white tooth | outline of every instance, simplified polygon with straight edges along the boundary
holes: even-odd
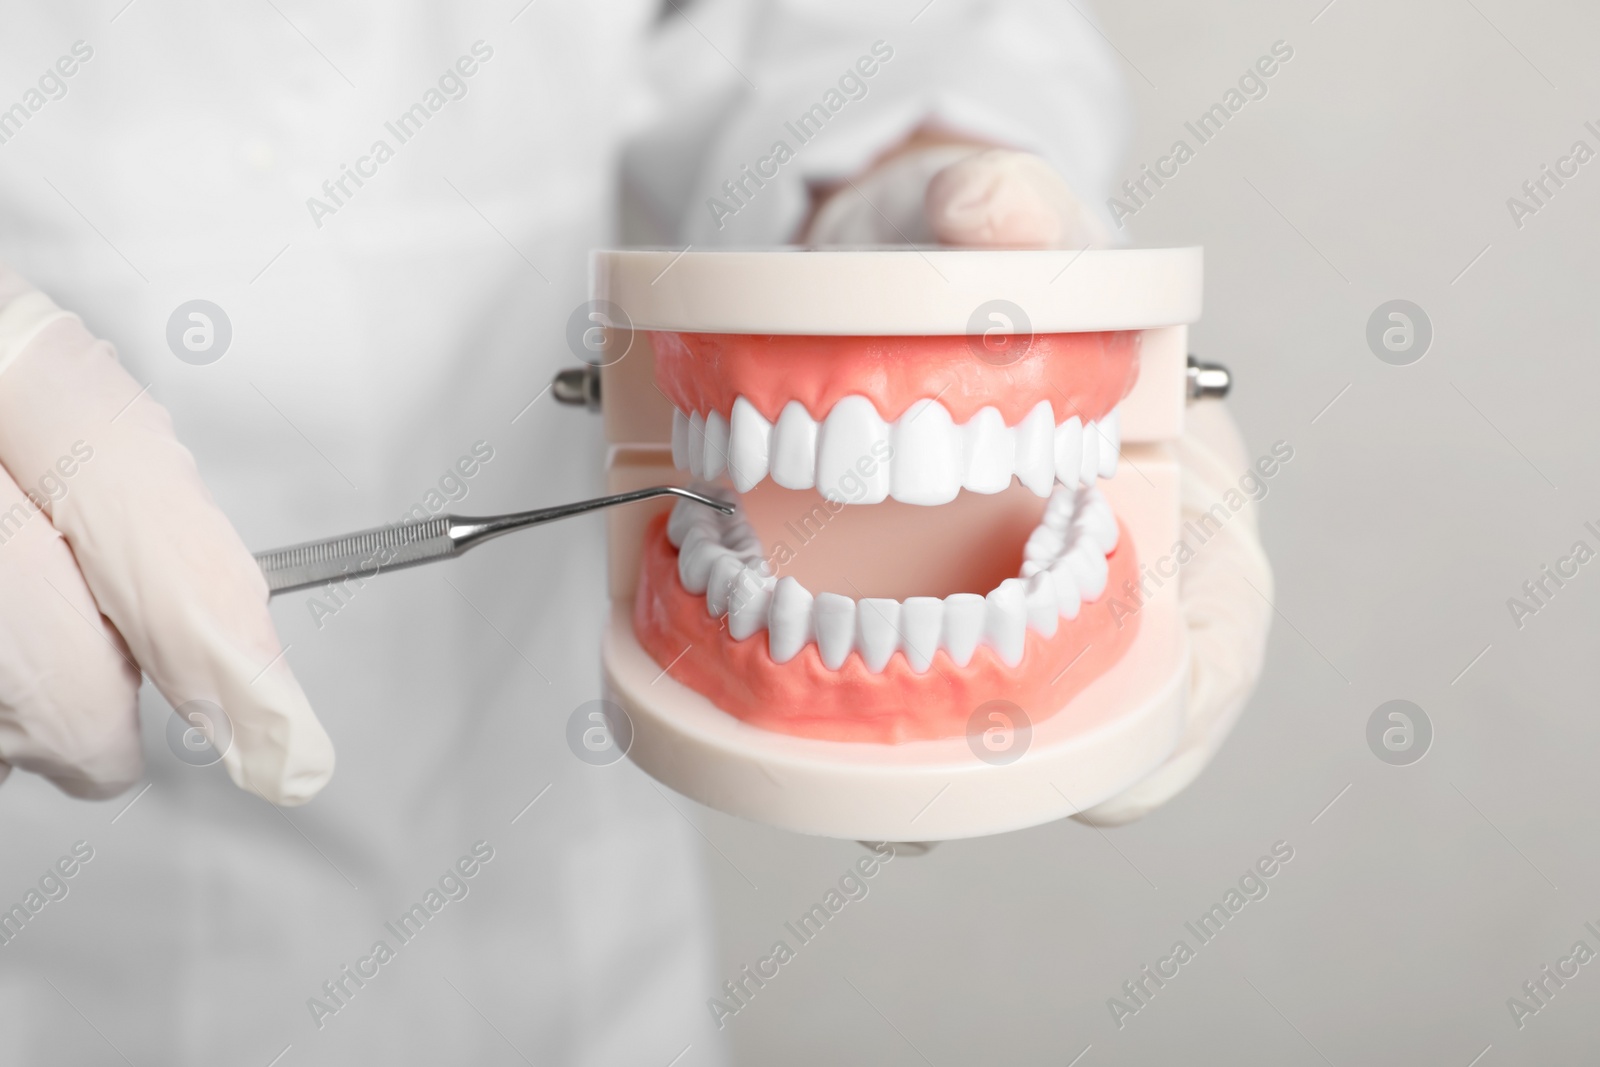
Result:
[[[1119,538],[1119,527],[1116,516],[1109,502],[1102,493],[1096,490],[1089,501],[1090,512],[1098,517],[1103,524],[1109,536],[1109,543],[1102,541],[1101,546],[1108,555],[1117,545]]]
[[[766,626],[772,600],[775,582],[772,578],[763,576],[754,568],[746,567],[729,599],[728,626],[730,636],[736,640],[745,640]]]
[[[720,559],[727,558],[738,562],[737,556],[725,547],[709,539],[697,539],[691,534],[679,555],[678,565],[680,580],[685,590],[696,595],[704,594],[707,589],[711,570]]]
[[[910,597],[902,603],[900,614],[900,624],[903,640],[901,646],[913,671],[920,674],[926,672],[939,645],[944,612],[944,602],[934,597]]]
[[[707,544],[720,545],[721,531],[715,522],[706,522],[702,521],[689,526],[679,546],[680,564],[683,556],[694,554]]]
[[[1052,407],[1048,401],[1040,401],[1015,429],[1015,470],[1018,480],[1038,496],[1043,497],[1050,495],[1055,473],[1054,450],[1055,423]]]
[[[1099,424],[1102,439],[1099,456],[1099,476],[1105,478],[1112,478],[1116,473],[1120,449],[1120,408],[1114,408]]]
[[[823,665],[830,670],[840,670],[855,642],[857,606],[855,600],[842,595],[827,592],[816,595],[814,607],[816,637]]]
[[[1031,560],[1025,558],[1020,569],[1020,576],[1025,579],[1030,578],[1036,574],[1047,570],[1053,561]]]
[[[1024,560],[1032,562],[1038,562],[1047,566],[1062,553],[1067,543],[1063,533],[1042,523],[1030,536],[1024,548]]]
[[[1037,631],[1047,638],[1053,636],[1058,628],[1060,614],[1053,580],[1046,572],[1036,574],[1025,581],[1027,618],[1029,627]]]
[[[681,411],[674,408],[672,432],[672,460],[675,468],[687,471],[689,467],[688,436],[689,430],[689,418]]]
[[[1054,443],[1055,476],[1058,481],[1070,487],[1078,484],[1083,452],[1083,426],[1077,415],[1054,428]]]
[[[1025,589],[1020,579],[1012,578],[1003,581],[987,595],[984,634],[985,643],[994,649],[1003,663],[1012,668],[1019,663],[1024,652],[1027,617]]]
[[[889,428],[870,400],[863,396],[851,395],[840,399],[834,406],[819,430],[816,466],[816,483],[822,494],[847,503],[880,503],[889,495],[890,467],[880,457],[889,442]],[[858,480],[865,486],[852,492],[843,485],[848,475],[851,486]]]
[[[900,643],[899,624],[901,604],[893,599],[867,598],[860,601],[857,623],[858,631],[856,645],[870,673],[881,673]]]
[[[691,522],[683,533],[683,544],[678,545],[678,550],[685,550],[697,541],[709,541],[713,544],[722,544],[722,523],[718,523],[714,514],[710,514],[710,509],[702,504],[695,504],[691,500],[684,503],[702,510],[708,516],[696,522]]]
[[[1103,554],[1091,543],[1080,541],[1061,559],[1077,580],[1079,590],[1083,601],[1092,601],[1098,598],[1104,590],[1108,579],[1108,564]]]
[[[961,487],[963,451],[960,431],[955,427],[948,411],[935,401],[924,399],[915,402],[895,423],[892,430],[893,456],[891,475],[891,494],[897,501],[921,505],[938,505],[948,503],[956,497]]]
[[[729,612],[729,601],[736,583],[741,577],[747,565],[740,557],[730,552],[726,555],[717,556],[707,575],[706,595],[708,612],[714,617],[719,617]]]
[[[712,511],[703,505],[679,497],[670,514],[667,529],[669,541],[676,547],[681,548],[689,532],[696,527],[704,527],[714,538],[715,534],[715,522]]]
[[[1084,426],[1082,437],[1082,456],[1080,464],[1080,480],[1083,485],[1094,486],[1099,476],[1099,453],[1101,442],[1101,437],[1096,423],[1091,421]]]
[[[771,476],[776,483],[785,488],[802,489],[813,487],[818,427],[801,403],[792,400],[785,405],[774,427],[771,442]]]
[[[687,437],[688,465],[692,478],[703,478],[705,445],[704,430],[704,417],[697,412],[690,417]]]
[[[704,472],[702,476],[708,480],[717,478],[725,468],[729,438],[729,424],[719,412],[713,411],[706,418],[704,426],[705,443],[702,466]]]
[[[755,536],[753,532],[748,530],[725,542],[727,546],[749,565],[760,561],[764,558],[760,542]]]
[[[978,411],[960,430],[964,438],[965,466],[964,486],[970,491],[987,494],[998,493],[1009,486],[1015,468],[1016,450],[1015,435],[996,408],[987,406]]]
[[[1102,499],[1088,501],[1074,521],[1074,528],[1083,536],[1095,544],[1103,555],[1112,551],[1117,545],[1119,533],[1115,517],[1108,504]]]
[[[1117,520],[1109,515],[1087,514],[1083,523],[1083,537],[1092,542],[1101,555],[1110,555],[1117,545],[1118,533]]]
[[[728,448],[728,466],[735,488],[741,493],[747,492],[768,475],[773,426],[745,397],[741,396],[735,400],[732,410]]]
[[[1069,619],[1077,618],[1081,605],[1081,595],[1077,577],[1071,566],[1064,561],[1059,561],[1050,568],[1048,573],[1054,586],[1057,605],[1059,613]]]
[[[945,597],[941,633],[941,645],[950,657],[955,666],[963,668],[968,665],[983,634],[986,612],[985,599],[977,594],[959,593]]]
[[[1048,502],[1043,522],[1052,529],[1062,532],[1068,530],[1077,510],[1077,497],[1076,492],[1063,486],[1055,491]]]
[[[774,662],[781,664],[793,659],[814,636],[813,597],[794,577],[784,577],[777,582],[773,590],[767,623],[769,634],[769,653]]]

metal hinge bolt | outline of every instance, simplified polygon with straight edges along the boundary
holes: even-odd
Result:
[[[1221,399],[1228,395],[1232,385],[1231,373],[1224,365],[1212,363],[1203,363],[1193,354],[1189,354],[1187,361],[1188,398],[1192,400],[1207,399]]]
[[[553,379],[551,389],[554,399],[565,405],[582,406],[595,413],[601,409],[601,387],[599,367],[587,364],[581,366],[562,369]]]

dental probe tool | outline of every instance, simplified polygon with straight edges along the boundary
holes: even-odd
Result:
[[[668,495],[681,497],[731,515],[733,506],[676,486],[659,486],[547,508],[486,517],[437,516],[422,522],[390,525],[260,553],[254,556],[273,595],[349,578],[366,579],[383,572],[454,558],[483,542],[508,533],[605,508]]]

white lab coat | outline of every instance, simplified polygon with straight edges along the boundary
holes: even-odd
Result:
[[[905,5],[704,3],[662,19],[653,0],[243,4],[107,0],[90,5],[12,4],[0,42],[0,108],[21,101],[29,114],[0,146],[0,256],[105,337],[173,417],[222,508],[258,550],[396,519],[437,489],[461,457],[492,447],[449,510],[486,513],[576,499],[602,490],[599,421],[539,394],[564,364],[566,319],[585,297],[587,251],[619,241],[616,205],[642,240],[765,243],[791,238],[805,211],[805,182],[847,175],[927,117],[1046,153],[1093,202],[1101,201],[1120,147],[1115,72],[1098,38],[1069,7],[1023,3]],[[196,769],[171,756],[165,702],[146,686],[143,705],[148,791],[88,805],[20,773],[0,788],[0,907],[10,907],[80,840],[94,855],[0,952],[0,1061],[10,1062],[262,1063],[447,1062],[668,1063],[714,1063],[725,1054],[705,1003],[715,992],[709,906],[690,806],[625,763],[596,768],[574,758],[565,741],[568,714],[600,693],[596,637],[604,607],[599,519],[589,518],[499,541],[459,563],[383,576],[329,615],[295,593],[273,604],[290,661],[339,750],[334,780],[310,806],[280,811],[233,788],[220,766]],[[720,230],[705,202],[881,39],[896,53],[833,122]],[[210,366],[182,363],[166,346],[168,315],[194,297],[220,304],[233,324],[230,350]],[[419,935],[401,947],[389,926],[480,841],[494,854]],[[481,40],[491,54],[404,144],[387,128]],[[307,206],[382,139],[394,151],[328,213]],[[35,111],[26,92],[81,40],[93,55],[43,93]],[[397,951],[362,987],[341,976],[382,940]]]

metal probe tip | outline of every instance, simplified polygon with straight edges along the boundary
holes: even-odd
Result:
[[[735,506],[716,499],[704,496],[687,489],[676,487],[668,487],[668,491],[683,498],[708,506],[725,515],[732,515],[735,511]]]

